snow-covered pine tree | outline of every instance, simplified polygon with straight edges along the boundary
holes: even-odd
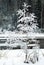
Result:
[[[29,13],[28,8],[29,7],[31,7],[31,5],[27,5],[27,3],[25,3],[22,5],[23,7],[22,11],[20,8],[17,12],[18,19],[17,22],[18,23],[17,27],[19,31],[19,32],[24,33],[37,32],[38,32],[39,27],[38,26],[37,22],[37,18],[34,13]]]
[[[21,6],[23,6],[23,9],[19,9],[17,12],[18,20],[17,21],[17,25],[18,23],[17,27],[21,35],[21,33],[25,34],[23,33],[27,34],[30,33],[28,34],[38,32],[39,27],[38,26],[37,22],[37,18],[34,13],[29,13],[28,8],[29,7],[31,7],[31,5],[27,5],[27,3],[25,3]],[[28,58],[28,53],[27,46],[29,42],[28,40],[27,42],[28,39],[23,39],[23,42],[25,40],[26,45],[25,46],[26,55],[25,58],[25,62],[28,63],[28,59],[27,56]]]

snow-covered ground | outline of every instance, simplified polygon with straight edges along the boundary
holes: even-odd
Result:
[[[29,60],[29,64],[25,63],[24,64],[25,56],[24,50],[0,50],[0,65],[33,65]],[[39,61],[34,64],[35,65],[44,65],[44,49],[40,49],[42,50],[39,50]],[[42,56],[42,54],[43,54],[43,55]]]

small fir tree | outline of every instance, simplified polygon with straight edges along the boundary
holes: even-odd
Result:
[[[23,6],[23,9],[19,9],[17,12],[18,20],[17,21],[17,25],[18,23],[17,27],[19,31],[19,32],[25,34],[23,33],[27,34],[30,33],[28,34],[38,32],[39,27],[38,26],[37,22],[37,18],[34,13],[29,13],[28,8],[29,7],[31,7],[31,5],[27,5],[27,3],[25,3],[21,6]],[[28,58],[28,53],[27,46],[29,42],[28,40],[27,42],[28,39],[23,40],[25,39],[22,40],[25,41],[26,45],[25,46],[26,54],[25,59],[26,57],[25,62],[28,63],[28,59],[27,56]]]
[[[28,7],[31,7],[31,5],[26,5],[28,4],[24,3],[22,11],[20,8],[17,12],[18,17],[17,24],[18,24],[17,27],[19,31],[20,32],[24,33],[33,32],[38,32],[36,31],[40,28],[38,26],[36,17],[34,13],[29,13],[28,11]]]

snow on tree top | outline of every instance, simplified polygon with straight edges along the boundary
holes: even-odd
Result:
[[[24,2],[24,4],[22,6],[25,8],[31,7],[31,5],[26,5],[28,4]]]

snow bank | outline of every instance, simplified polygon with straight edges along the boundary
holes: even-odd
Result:
[[[23,50],[0,50],[0,53],[1,51],[3,55],[5,52],[6,56],[1,57],[0,60],[0,65],[33,65],[30,61],[29,64],[24,63],[25,58],[25,54]],[[44,65],[44,58],[42,54],[42,51],[44,54],[44,49],[42,50],[43,49],[39,50],[39,61],[34,64],[35,65]],[[31,50],[30,51],[31,53]]]

